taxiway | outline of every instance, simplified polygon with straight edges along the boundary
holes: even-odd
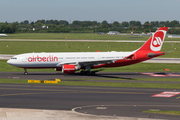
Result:
[[[11,119],[11,116],[18,117],[19,114],[21,114],[21,118],[29,115],[30,119],[29,120],[35,119],[28,114],[35,114],[35,118],[37,119],[41,118],[46,119],[50,116],[58,119],[60,117],[63,119],[76,119],[81,120],[85,119],[89,120],[94,119],[98,119],[129,120],[139,119],[144,120],[158,119],[179,120],[179,116],[166,115],[147,113],[141,111],[148,110],[164,110],[171,111],[169,110],[179,111],[180,107],[180,90],[168,89],[154,89],[132,88],[122,88],[100,87],[91,87],[73,86],[69,86],[34,84],[24,84],[20,85],[16,84],[0,84],[0,111],[5,111],[0,113],[0,119],[6,115],[6,119],[5,120]],[[72,78],[68,80],[77,81],[82,78],[92,78],[93,80],[84,79],[84,81],[105,82],[135,82],[158,83],[162,83],[179,84],[180,82],[148,81],[135,81],[134,78],[150,78],[155,77],[148,75],[151,73],[145,74],[135,72],[127,73],[109,73],[101,72],[94,76],[82,76],[78,73],[69,75],[53,72],[54,73],[46,72],[29,72],[29,74],[25,75],[21,72],[0,72],[0,78],[11,79],[30,79],[51,80],[55,78],[59,78],[63,81],[69,81],[65,78]],[[151,97],[165,91],[167,92],[178,93],[170,98],[167,94],[166,97]],[[160,78],[168,77],[175,78],[180,78],[180,76],[166,76],[168,75],[172,75],[172,73],[167,72],[165,73],[158,73],[158,75],[166,75]],[[122,80],[99,80],[99,78],[119,78]],[[173,73],[173,75],[180,75],[180,73]],[[9,114],[10,117],[7,116]],[[13,112],[18,111],[20,112]]]
[[[180,102],[179,95],[170,98],[160,97],[153,97],[151,96],[160,93],[164,91],[170,91],[174,92],[174,90],[166,89],[153,89],[131,88],[122,88],[100,87],[90,87],[70,86],[44,85],[28,84],[24,85],[12,84],[0,84],[0,108],[13,108],[17,109],[18,108],[40,110],[64,110],[62,111],[72,112],[77,115],[76,118],[79,115],[83,116],[84,114],[84,119],[88,118],[88,120],[92,119],[92,115],[97,119],[102,117],[100,116],[107,116],[107,119],[110,115],[114,119],[119,119],[115,117],[128,117],[134,119],[142,118],[145,120],[148,118],[156,119],[160,119],[179,120],[179,116],[165,115],[145,113],[141,111],[153,109],[154,110],[180,110]],[[176,90],[176,92],[180,92],[180,90]],[[91,117],[87,116],[91,114]],[[52,111],[49,113],[53,114]],[[125,120],[130,120],[129,118]]]

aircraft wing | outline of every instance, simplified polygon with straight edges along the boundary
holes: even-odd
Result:
[[[86,66],[92,66],[100,64],[106,64],[113,63],[117,60],[120,60],[118,59],[113,59],[109,60],[105,59],[107,60],[101,60],[87,61],[73,61],[61,62],[56,65],[57,66],[61,66],[65,64],[71,64],[78,65],[78,63],[81,67]]]
[[[90,61],[83,61],[77,62],[82,66],[92,66],[100,64],[106,64],[113,63],[117,60],[120,60],[118,59],[112,59],[110,60],[104,60]]]

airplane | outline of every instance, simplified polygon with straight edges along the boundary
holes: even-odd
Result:
[[[93,69],[104,67],[119,67],[133,64],[142,62],[143,61],[151,59],[158,56],[164,55],[165,53],[160,51],[167,31],[168,27],[160,27],[139,49],[129,52],[118,52],[114,51],[110,52],[98,52],[100,51],[94,52],[67,52],[47,53],[27,53],[14,56],[6,62],[9,64],[20,68],[24,68],[25,71],[24,74],[28,75],[27,69],[49,68],[55,68],[56,71],[62,71],[62,73],[74,73],[79,70],[82,69],[80,72],[82,74],[91,75],[95,75],[95,72],[90,70]]]
[[[7,35],[5,34],[0,34],[0,37],[7,37]]]

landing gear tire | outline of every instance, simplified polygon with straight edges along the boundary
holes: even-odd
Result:
[[[89,71],[86,71],[86,75],[89,75],[87,76],[91,75]]]
[[[81,71],[80,74],[83,75],[85,74],[85,71]]]
[[[95,72],[91,72],[91,75],[94,76],[95,74]]]
[[[95,72],[91,72],[91,74],[88,70],[86,73],[86,75],[90,76],[94,76],[95,74]]]
[[[28,72],[24,72],[24,75],[28,75]]]
[[[95,72],[83,71],[80,72],[81,75],[84,75],[91,76],[89,75],[94,76],[96,73]]]

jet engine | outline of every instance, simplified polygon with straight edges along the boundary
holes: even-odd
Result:
[[[66,64],[62,66],[62,73],[75,73],[75,71],[80,69],[79,66]]]

